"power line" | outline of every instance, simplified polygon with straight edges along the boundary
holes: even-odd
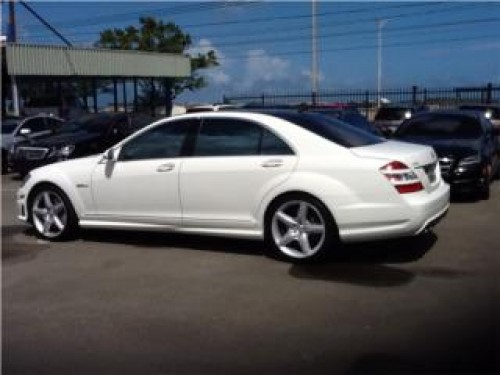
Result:
[[[58,27],[69,28],[85,27],[93,25],[98,25],[104,23],[108,23],[111,21],[117,21],[129,19],[134,19],[138,16],[147,16],[149,13],[166,11],[170,15],[176,15],[200,12],[205,11],[209,11],[226,8],[254,5],[261,2],[259,1],[245,1],[233,2],[223,1],[225,2],[212,2],[188,4],[177,7],[158,8],[146,11],[139,11],[117,14],[110,14],[108,15],[89,18],[82,18],[64,22],[60,22],[56,24]],[[24,25],[25,29],[35,29],[41,27],[36,24]]]
[[[500,21],[500,17],[494,17],[492,18],[488,18],[448,22],[433,24],[425,24],[403,27],[391,28],[391,31],[416,30],[434,28],[459,26],[476,24],[496,22]],[[290,42],[290,36],[285,36],[287,37],[242,40],[235,42],[217,43],[217,47],[240,46],[244,45],[277,43],[282,42]],[[358,35],[369,34],[373,34],[373,28],[355,31],[346,31],[348,32],[322,34],[319,38],[321,39],[325,39],[333,37]],[[293,41],[309,39],[309,36],[296,36]]]
[[[452,8],[428,10],[417,12],[405,13],[401,13],[389,16],[384,16],[392,19],[412,16],[433,14],[447,12],[469,8],[473,5],[469,4]],[[217,35],[213,34],[209,35],[205,35],[201,38],[232,38],[243,35],[248,36],[267,34],[272,31],[286,32],[289,37],[290,33],[290,30],[283,30],[281,26],[280,29],[270,28],[252,33],[245,31],[245,33],[237,33],[233,32],[230,34],[221,34]],[[336,22],[332,25],[326,25],[321,29],[333,28],[344,25],[346,25],[376,21],[376,20],[381,17],[371,18],[364,18],[341,22]],[[83,32],[66,33],[70,36],[87,35],[94,35],[98,33],[94,31],[87,31]],[[306,30],[310,30],[310,25],[303,27],[296,27],[291,31]],[[322,16],[333,14],[339,14],[334,12],[323,12]],[[44,35],[36,35],[31,38],[37,39],[44,38]],[[227,24],[238,23],[245,23],[245,21],[240,22],[236,21],[231,21]],[[477,7],[491,4],[487,3],[483,4],[474,5],[477,8]],[[413,8],[414,6],[430,5],[426,4],[412,4]],[[307,16],[299,15],[301,16],[292,16],[295,18],[302,18]],[[269,17],[265,20],[275,19],[277,17]],[[219,26],[227,23],[218,23]],[[387,7],[383,9],[394,8],[395,7]],[[435,5],[438,3],[433,3],[431,5]],[[290,17],[285,17],[286,19],[290,19]],[[310,14],[306,17],[310,18]],[[359,12],[361,9],[357,9]]]
[[[467,37],[442,39],[435,39],[420,41],[390,43],[384,44],[384,49],[389,48],[414,47],[416,46],[437,44],[444,43],[451,43],[500,38],[500,34],[489,34],[485,35]],[[259,55],[226,55],[218,60],[222,61],[227,60],[253,59],[257,59],[280,56],[288,56],[310,54],[310,50],[296,50],[294,51],[277,52],[270,55],[265,54]],[[357,51],[366,50],[372,50],[377,48],[374,43],[367,45],[362,45],[339,48],[326,48],[322,49],[322,54],[327,54],[337,52]]]
[[[60,33],[51,25],[43,18],[32,8],[27,4],[24,1],[20,0],[19,3],[26,9],[36,18],[42,23],[44,27],[48,28],[51,31],[68,46],[72,47],[72,43],[70,42]]]
[[[337,28],[338,26],[351,25],[361,23],[376,22],[379,18],[398,19],[416,16],[443,13],[448,13],[452,11],[467,9],[472,7],[477,8],[481,6],[489,5],[488,3],[478,4],[480,5],[472,4],[461,5],[457,7],[433,10],[427,10],[419,12],[406,13],[402,13],[391,15],[373,17],[356,19],[342,22],[335,22],[334,24],[322,26],[322,30],[333,28]],[[215,34],[203,35],[203,38],[216,38],[221,39],[238,37],[242,35],[248,36],[261,35],[265,35],[271,32],[278,32],[286,33],[289,38],[291,32],[299,31],[303,30],[310,31],[310,25],[306,25],[301,27],[294,27],[293,30],[283,29],[283,27],[277,28],[270,28],[249,34],[248,32],[242,33],[220,34]]]

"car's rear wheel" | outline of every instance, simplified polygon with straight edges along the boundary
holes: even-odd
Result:
[[[57,187],[50,185],[44,185],[36,189],[29,202],[29,209],[31,221],[36,232],[41,238],[52,240],[61,240],[70,238],[75,234],[78,227],[77,218],[74,209],[66,195]]]
[[[335,244],[339,243],[336,226],[328,209],[318,200],[307,195],[293,194],[281,198],[274,202],[268,211],[266,219],[265,236],[268,244],[273,252],[280,257],[293,262],[316,262],[324,259],[330,254]]]

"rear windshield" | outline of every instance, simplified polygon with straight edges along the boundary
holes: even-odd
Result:
[[[401,120],[405,119],[405,113],[410,112],[411,114],[411,110],[408,108],[390,107],[384,107],[380,108],[376,115],[375,120],[389,120],[387,121]]]
[[[385,139],[369,133],[339,120],[319,114],[311,113],[273,113],[274,116],[284,119],[335,143],[348,148],[364,146],[382,143]]]
[[[411,137],[416,137],[449,138],[474,139],[480,137],[483,131],[479,121],[467,116],[451,115],[447,116],[423,116],[409,120],[403,123],[397,131],[396,137],[400,138]]]

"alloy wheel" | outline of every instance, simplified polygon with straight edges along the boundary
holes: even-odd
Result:
[[[37,231],[43,236],[49,238],[56,238],[62,235],[68,223],[68,210],[61,196],[53,190],[42,190],[34,198],[32,206],[32,215],[33,223]]]
[[[295,200],[286,202],[277,208],[273,215],[271,223],[271,229],[272,237],[276,245],[282,253],[292,258],[299,259],[310,258],[320,251],[325,241],[327,235],[326,230],[325,219],[317,207],[310,203],[302,200]]]

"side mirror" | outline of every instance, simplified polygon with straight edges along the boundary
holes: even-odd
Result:
[[[110,161],[112,162],[116,162],[116,157],[115,150],[112,148],[111,148],[107,150],[103,156],[103,160],[107,162]]]
[[[20,135],[27,136],[30,134],[31,134],[31,129],[29,128],[24,128],[20,129]]]

